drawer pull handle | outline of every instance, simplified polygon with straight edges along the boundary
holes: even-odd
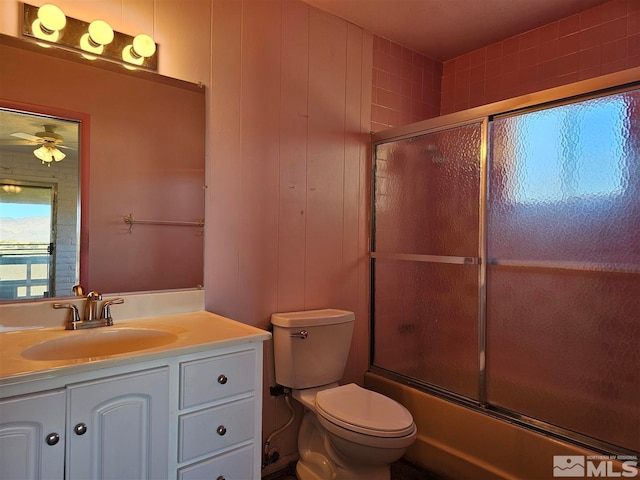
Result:
[[[51,433],[47,435],[45,440],[48,445],[53,446],[57,444],[59,442],[60,438],[59,434],[55,433]]]
[[[78,435],[83,435],[86,433],[87,429],[87,428],[86,424],[82,423],[78,423],[74,428],[74,432]]]
[[[225,426],[223,425],[221,425],[217,427],[216,431],[218,435],[223,436],[227,433],[227,430]]]
[[[218,376],[217,380],[219,384],[223,385],[227,383],[228,379],[228,377],[222,374]]]

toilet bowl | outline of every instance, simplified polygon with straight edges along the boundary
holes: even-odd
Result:
[[[398,402],[376,392],[370,391],[355,384],[338,385],[344,371],[353,329],[354,313],[345,311],[330,309],[271,315],[274,328],[274,353],[277,383],[291,389],[292,397],[306,408],[298,436],[299,460],[296,467],[296,474],[300,480],[390,480],[390,463],[399,459],[415,440],[417,431],[410,412]]]

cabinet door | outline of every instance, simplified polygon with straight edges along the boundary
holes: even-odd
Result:
[[[69,480],[102,479],[166,479],[168,475],[169,373],[167,367],[98,380],[69,386],[68,463],[67,475]]]
[[[53,479],[62,480],[64,470],[65,418],[65,390],[57,390],[38,394],[9,398],[0,401],[0,479],[4,480]]]

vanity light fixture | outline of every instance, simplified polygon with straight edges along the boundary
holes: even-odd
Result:
[[[53,142],[46,142],[32,153],[44,164],[46,163],[49,167],[52,162],[58,162],[64,159],[66,156],[63,152],[58,149]]]
[[[84,33],[80,39],[80,47],[82,50],[91,54],[96,54],[100,55],[104,52],[105,46],[111,43],[114,38],[114,34],[113,30],[109,24],[102,20],[95,20],[89,25],[87,33]],[[97,58],[93,55],[88,55],[84,54],[83,57],[93,60]]]
[[[34,36],[39,39],[51,42],[57,42],[60,37],[60,31],[64,29],[66,24],[66,16],[60,8],[52,4],[46,4],[37,9],[37,17],[31,24],[31,30]]]
[[[12,194],[17,194],[21,192],[22,191],[22,187],[12,184],[6,184],[2,185],[2,190],[5,192]]]
[[[45,47],[55,47],[80,54],[85,58],[92,60],[98,59],[116,63],[129,69],[139,69],[157,72],[158,52],[158,47],[152,38],[146,34],[132,36],[115,31],[105,20],[95,20],[90,23],[65,15],[60,8],[52,4],[48,4],[37,7],[24,3],[21,28],[23,37],[31,40]]]

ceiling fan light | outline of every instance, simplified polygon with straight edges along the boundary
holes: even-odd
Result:
[[[36,157],[44,163],[58,162],[64,159],[66,155],[54,146],[44,144],[33,152]]]

